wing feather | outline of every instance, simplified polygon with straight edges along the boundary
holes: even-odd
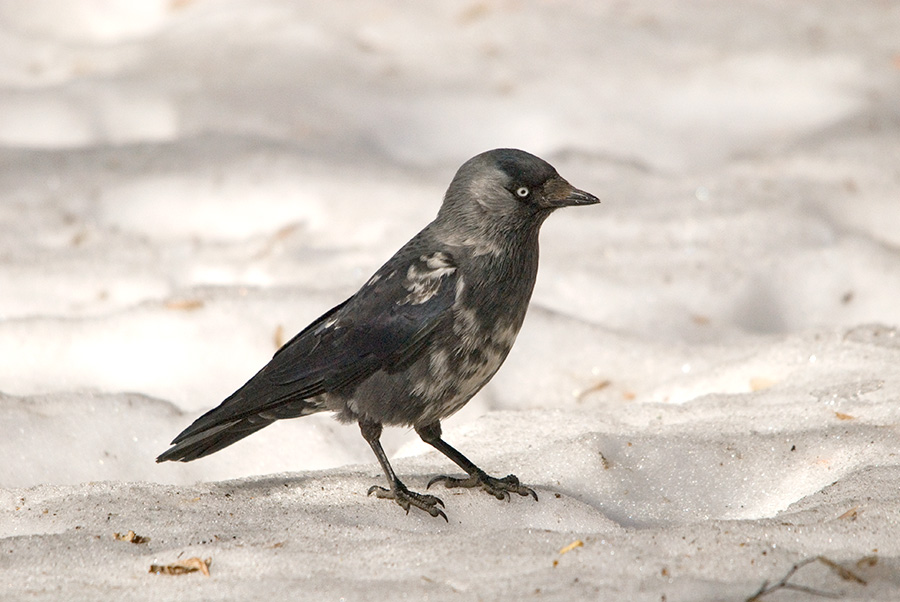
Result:
[[[410,263],[406,274],[399,274],[389,262],[357,294],[323,315],[278,350],[268,364],[217,407],[200,417],[174,440],[173,444],[189,440],[206,431],[214,433],[219,426],[264,415],[285,418],[307,414],[321,409],[299,401],[327,392],[350,389],[379,370],[398,371],[417,359],[435,331],[452,319],[452,307],[455,299],[459,274],[449,255],[441,252],[421,257]]]

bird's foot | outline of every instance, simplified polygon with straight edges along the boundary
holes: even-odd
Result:
[[[449,522],[446,515],[438,506],[444,507],[443,501],[439,498],[433,495],[421,494],[408,490],[403,484],[398,482],[392,489],[388,489],[378,486],[373,486],[369,488],[367,495],[371,495],[374,493],[377,498],[386,499],[392,499],[405,510],[408,515],[411,506],[416,507],[426,512],[433,517],[442,517],[445,521]]]
[[[509,475],[503,478],[492,477],[483,472],[479,472],[466,478],[457,478],[444,475],[437,476],[431,479],[426,488],[430,488],[434,483],[443,482],[446,488],[471,488],[480,487],[498,499],[510,501],[510,493],[516,493],[522,496],[532,496],[536,502],[539,498],[534,490],[521,484],[515,475]]]

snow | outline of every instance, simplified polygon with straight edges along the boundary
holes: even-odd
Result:
[[[522,599],[745,600],[807,559],[824,556],[867,582],[854,582],[820,561],[799,568],[789,582],[857,601],[900,598],[900,303],[900,44],[900,7],[885,2],[792,4],[777,2],[390,2],[2,0],[0,9],[0,454],[0,600]],[[601,197],[602,205],[557,212],[543,227],[540,275],[529,315],[509,360],[486,388],[445,425],[445,438],[493,475],[514,473],[540,496],[502,502],[476,491],[434,490],[445,502],[449,523],[365,495],[384,476],[357,430],[320,415],[276,424],[218,454],[190,464],[153,463],[176,433],[251,377],[286,339],[358,288],[383,261],[433,217],[456,167],[475,153],[501,146],[518,146],[550,160],[568,181]],[[414,490],[455,467],[408,431],[388,428],[383,441],[399,475]],[[211,558],[210,575],[151,575],[149,567],[192,558]],[[816,594],[782,588],[762,599],[807,600]],[[131,529],[150,541],[136,545],[113,537]]]

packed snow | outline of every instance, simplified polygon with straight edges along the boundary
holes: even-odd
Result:
[[[0,600],[488,600],[492,599],[682,601],[806,600],[832,594],[846,600],[897,600],[900,591],[900,5],[889,2],[537,2],[523,1],[320,3],[291,0],[0,0],[0,453]],[[380,264],[435,215],[449,180],[463,160],[494,147],[521,147],[550,161],[571,184],[600,196],[601,205],[559,211],[543,227],[541,269],[528,317],[512,354],[491,383],[445,425],[445,438],[492,475],[514,473],[540,495],[503,502],[481,492],[433,489],[444,500],[449,523],[365,494],[385,477],[357,429],[321,415],[276,424],[210,457],[187,464],[153,462],[177,433],[251,377],[291,335],[356,290]],[[401,479],[420,492],[433,475],[459,471],[407,429],[387,429],[383,442]],[[210,574],[162,568],[187,559]]]

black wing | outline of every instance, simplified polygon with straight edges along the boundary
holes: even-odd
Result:
[[[380,369],[396,371],[415,359],[431,333],[446,320],[452,320],[451,308],[455,300],[458,276],[456,268],[446,253],[436,253],[408,263],[402,274],[386,265],[354,297],[325,314],[283,346],[253,380],[261,377],[269,387],[285,387],[292,397],[308,397],[354,385]],[[440,255],[440,262],[433,259],[435,255]]]
[[[214,452],[279,419],[305,415],[322,409],[305,399],[326,392],[351,388],[378,370],[397,371],[416,359],[434,331],[452,319],[451,309],[455,300],[458,274],[450,256],[440,251],[394,268],[395,261],[389,262],[355,295],[319,318],[282,347],[265,367],[216,408],[203,415],[174,439],[172,448],[156,460],[190,460]]]

